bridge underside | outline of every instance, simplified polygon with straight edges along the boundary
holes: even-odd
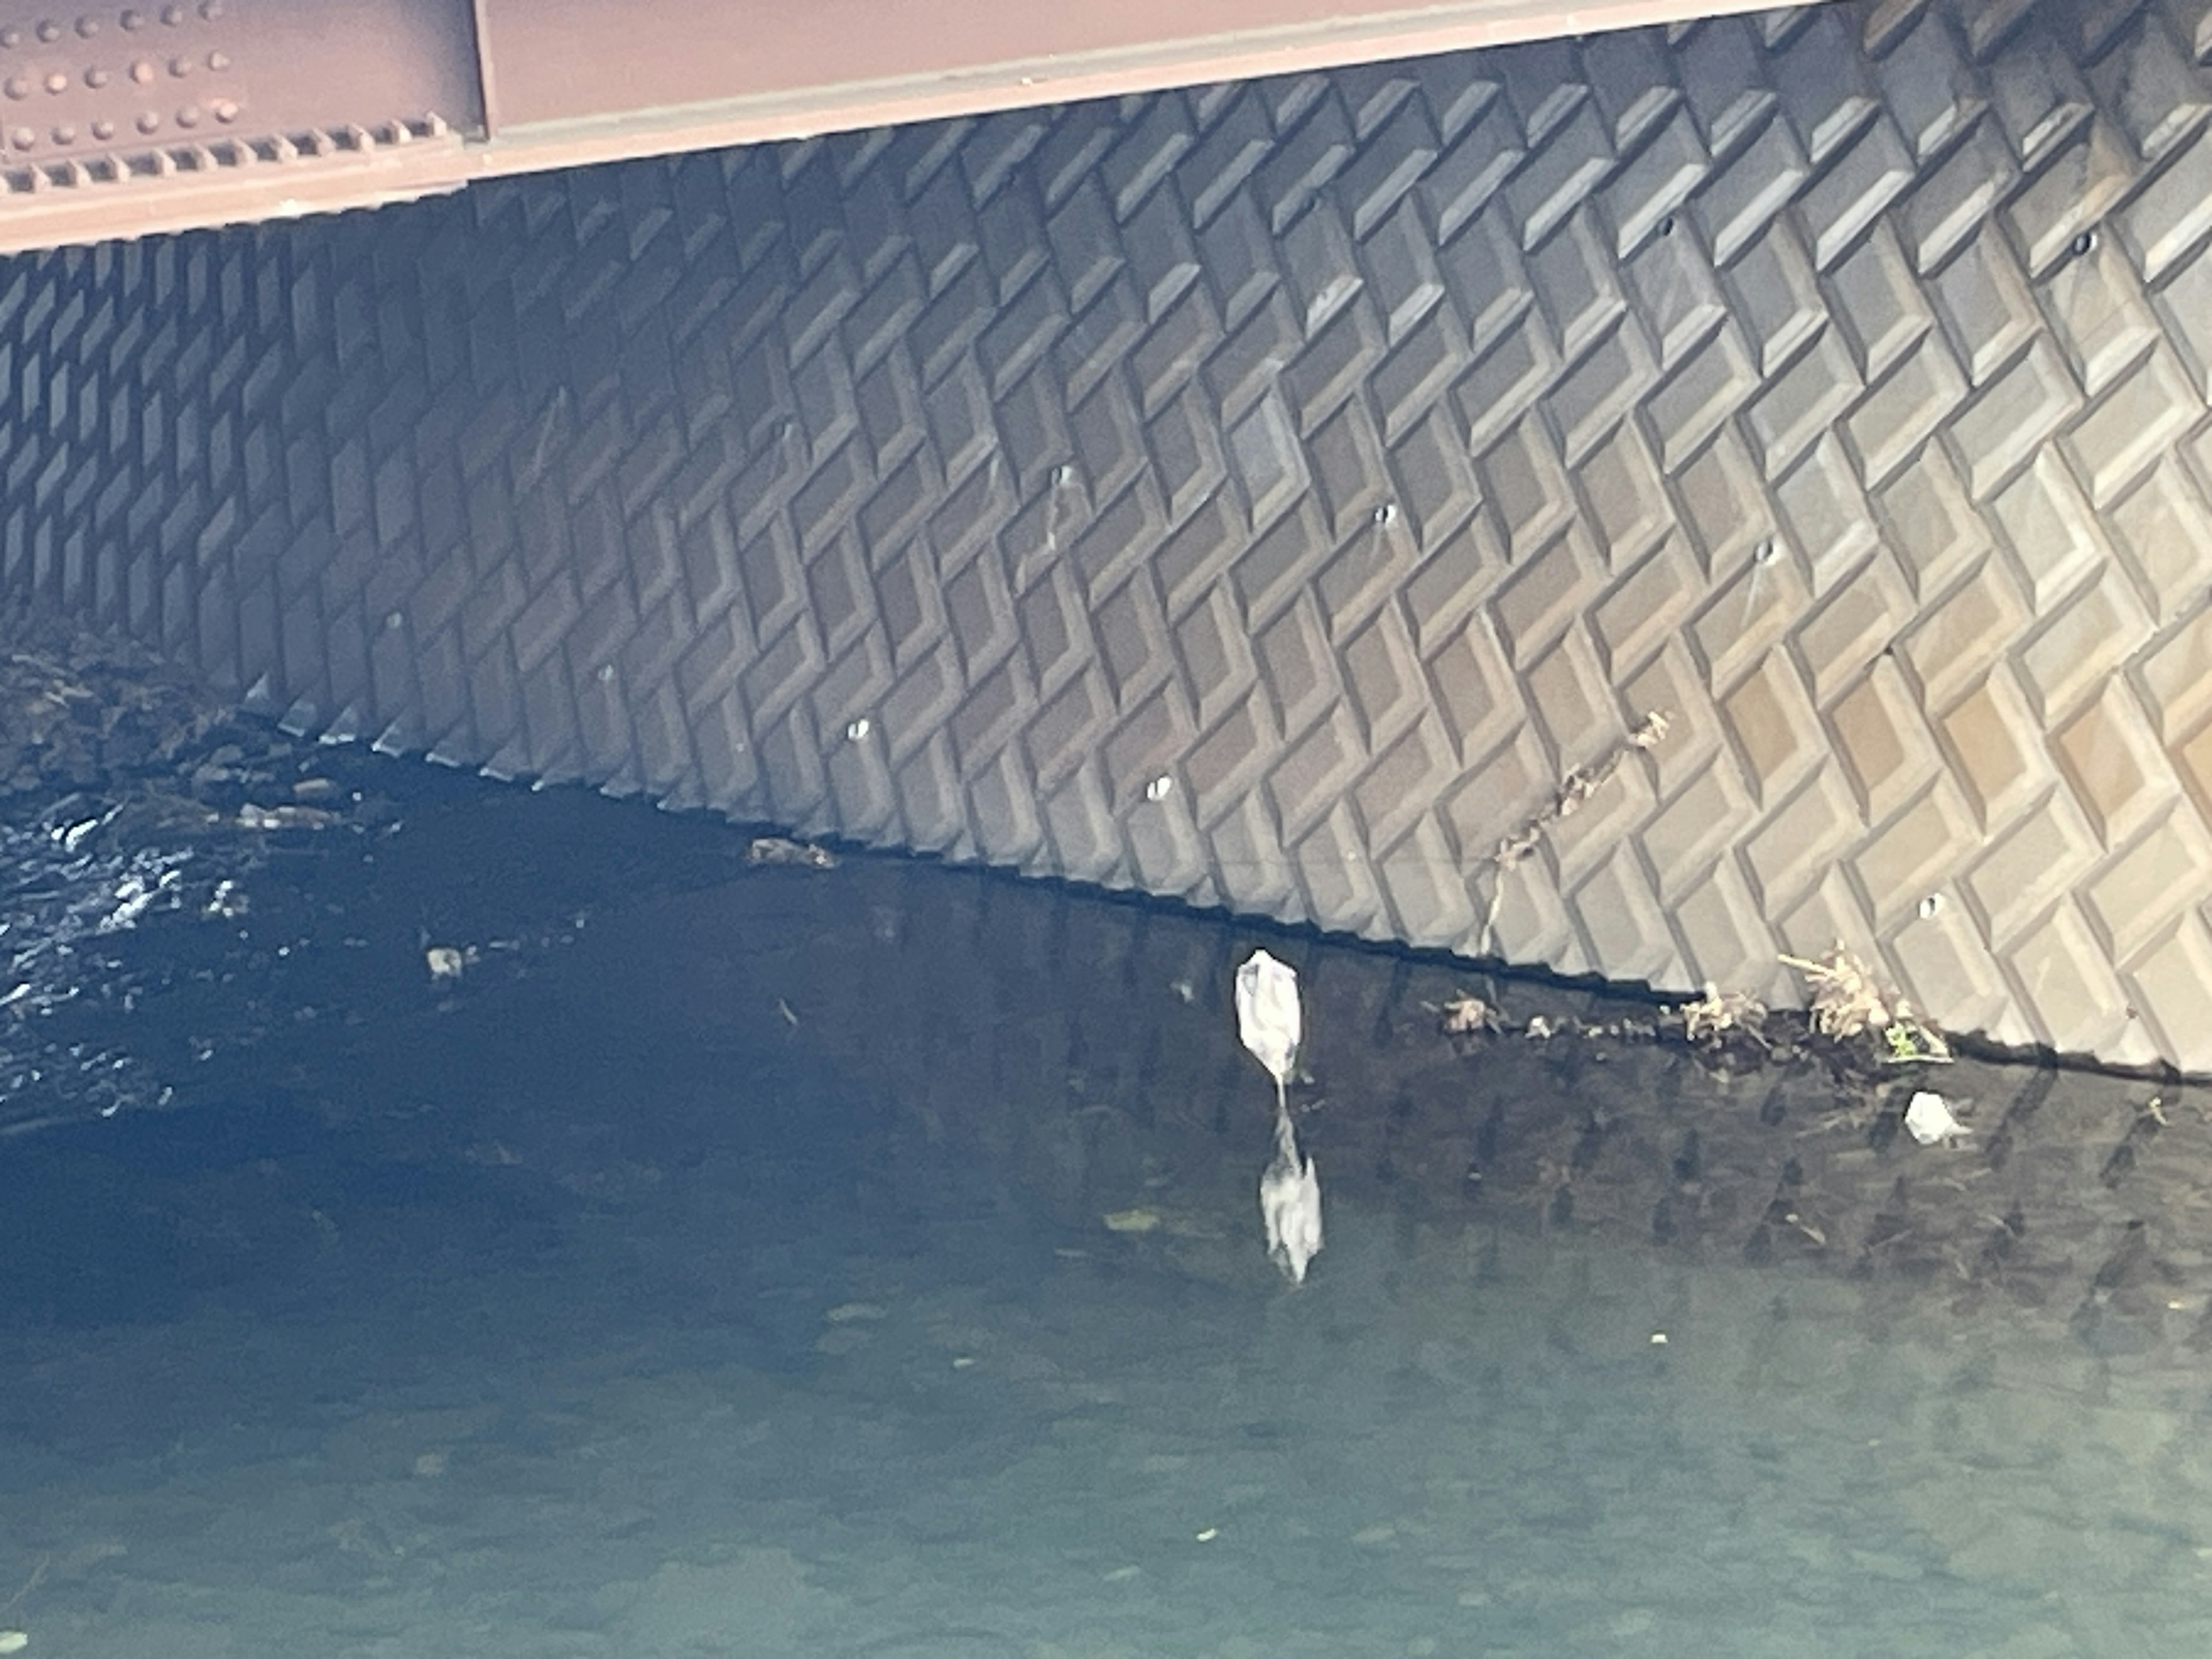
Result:
[[[2122,1060],[2212,1067],[2212,72],[2207,6],[1876,1],[1708,21],[497,179],[379,211],[20,256],[0,265],[0,576],[9,590],[155,641],[299,729],[830,834],[1570,971],[1795,1000],[1783,957],[1848,945],[1942,1024]]]

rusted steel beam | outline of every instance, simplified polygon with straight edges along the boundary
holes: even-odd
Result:
[[[683,136],[686,149],[1386,59],[1753,9],[1712,0],[1604,0],[1570,9],[1543,0],[1459,0],[1416,6],[1370,0],[1130,0],[1054,6],[1030,0],[767,0],[739,7],[685,0],[477,0],[487,59],[493,65],[495,121],[502,137],[530,140],[544,166],[655,147],[656,135]]]
[[[1570,10],[1537,0],[1455,0],[1418,7],[1352,0],[1152,0],[1053,7],[1029,0],[155,0],[94,8],[52,8],[0,0],[0,252],[361,206],[453,189],[477,178],[1402,57],[1753,9],[1741,0],[1599,0]]]

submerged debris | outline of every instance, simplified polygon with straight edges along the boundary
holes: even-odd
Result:
[[[235,820],[240,829],[261,832],[274,832],[297,830],[320,830],[343,822],[339,814],[325,809],[286,803],[267,808],[250,801],[239,806]]]

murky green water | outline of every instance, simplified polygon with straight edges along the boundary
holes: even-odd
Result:
[[[2196,1091],[1962,1064],[1940,1079],[1974,1129],[1959,1148],[1921,1147],[1895,1130],[1899,1093],[1802,1063],[1722,1073],[1641,1033],[1650,1011],[912,864],[753,867],[733,832],[600,802],[309,755],[332,821],[258,833],[238,916],[185,904],[109,940],[82,971],[143,988],[87,1030],[143,1057],[172,1100],[0,1137],[0,1619],[37,1656],[969,1656],[2182,1654],[2212,1649],[2212,1457],[2205,1449],[2211,1137]],[[1327,1198],[1328,1246],[1297,1290],[1267,1262],[1254,1189],[1270,1151],[1271,1085],[1236,1044],[1229,976],[1255,941],[1294,962],[1306,986],[1310,1077],[1293,1092]],[[1437,1009],[1468,988],[1571,1030],[1447,1038]],[[428,947],[465,953],[458,979],[432,980]]]

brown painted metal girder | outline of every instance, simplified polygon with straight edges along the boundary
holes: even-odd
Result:
[[[1374,0],[1144,0],[1058,7],[1026,0],[172,0],[93,8],[52,8],[0,0],[0,252],[375,204],[453,189],[477,178],[1428,53],[1751,9],[1743,0],[1603,0],[1568,10],[1544,0],[1456,0],[1413,7]]]

